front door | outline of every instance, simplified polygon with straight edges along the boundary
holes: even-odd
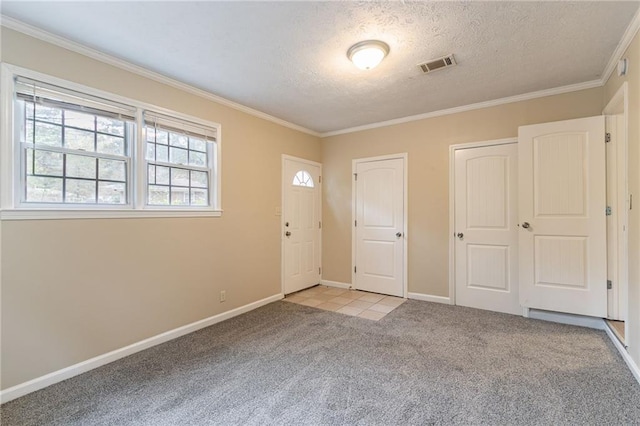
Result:
[[[395,158],[380,160],[356,162],[355,173],[355,242],[354,287],[361,290],[403,297],[404,293],[404,199],[405,195],[404,176],[405,158]]]
[[[283,163],[283,267],[284,293],[288,294],[319,284],[321,275],[320,263],[321,187],[321,166],[317,163],[285,156]]]
[[[465,306],[513,314],[521,314],[522,310],[519,304],[518,289],[518,218],[517,214],[518,196],[517,172],[518,160],[518,147],[516,142],[508,144],[455,150],[455,179],[454,183],[455,199],[455,297],[457,305]]]
[[[607,317],[607,261],[605,199],[606,180],[605,166],[604,116],[519,127],[519,215],[520,219],[519,242],[520,302],[525,307],[598,317]]]

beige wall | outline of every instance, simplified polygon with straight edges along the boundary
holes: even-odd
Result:
[[[1,296],[2,370],[1,385],[3,389],[183,325],[280,293],[280,218],[274,214],[281,201],[280,187],[281,153],[317,161],[321,159],[320,139],[274,124],[4,28],[2,32],[2,61],[220,123],[222,127],[222,198],[223,216],[218,218],[6,221],[2,225],[2,291]],[[227,302],[218,303],[220,290],[226,290]]]
[[[636,34],[632,43],[623,56],[629,59],[629,73],[624,77],[618,77],[616,72],[610,77],[604,89],[604,105],[608,103],[624,82],[628,81],[629,106],[628,117],[629,121],[628,132],[628,167],[629,191],[635,199],[635,208],[629,212],[629,279],[628,296],[629,346],[628,350],[637,365],[640,365],[640,208],[637,207],[640,200],[640,34]]]
[[[351,283],[351,197],[352,159],[404,152],[408,152],[409,191],[408,234],[408,281],[409,291],[438,296],[448,296],[449,238],[449,146],[453,144],[517,137],[517,126],[591,116],[600,115],[602,108],[602,87],[576,92],[504,105],[337,136],[322,139],[322,155],[325,179],[323,183],[323,279]]]

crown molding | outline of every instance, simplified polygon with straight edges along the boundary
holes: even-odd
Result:
[[[258,110],[251,108],[182,82],[115,57],[49,32],[4,15],[0,15],[0,25],[32,37],[63,48],[124,70],[195,95],[214,102],[248,114],[271,122],[295,130],[314,136],[321,136],[318,132],[273,116]]]
[[[603,72],[601,79],[603,85],[606,83],[616,68],[619,61],[629,47],[635,36],[640,28],[640,8],[639,8],[633,18],[619,42]]]
[[[329,132],[321,133],[320,136],[322,138],[372,129],[437,117],[475,110],[497,106],[505,104],[528,100],[599,87],[603,85],[602,80],[593,80],[585,82],[569,85],[507,97],[482,102],[441,110],[390,120]]]

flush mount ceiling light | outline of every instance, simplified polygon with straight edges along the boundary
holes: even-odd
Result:
[[[389,52],[389,47],[385,42],[374,40],[368,40],[357,43],[350,47],[347,53],[348,58],[359,68],[363,70],[371,69],[377,66]]]

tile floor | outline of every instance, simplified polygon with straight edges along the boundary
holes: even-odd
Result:
[[[376,321],[382,318],[406,301],[407,300],[399,297],[388,296],[356,290],[348,290],[320,285],[286,296],[285,301],[326,310]]]

